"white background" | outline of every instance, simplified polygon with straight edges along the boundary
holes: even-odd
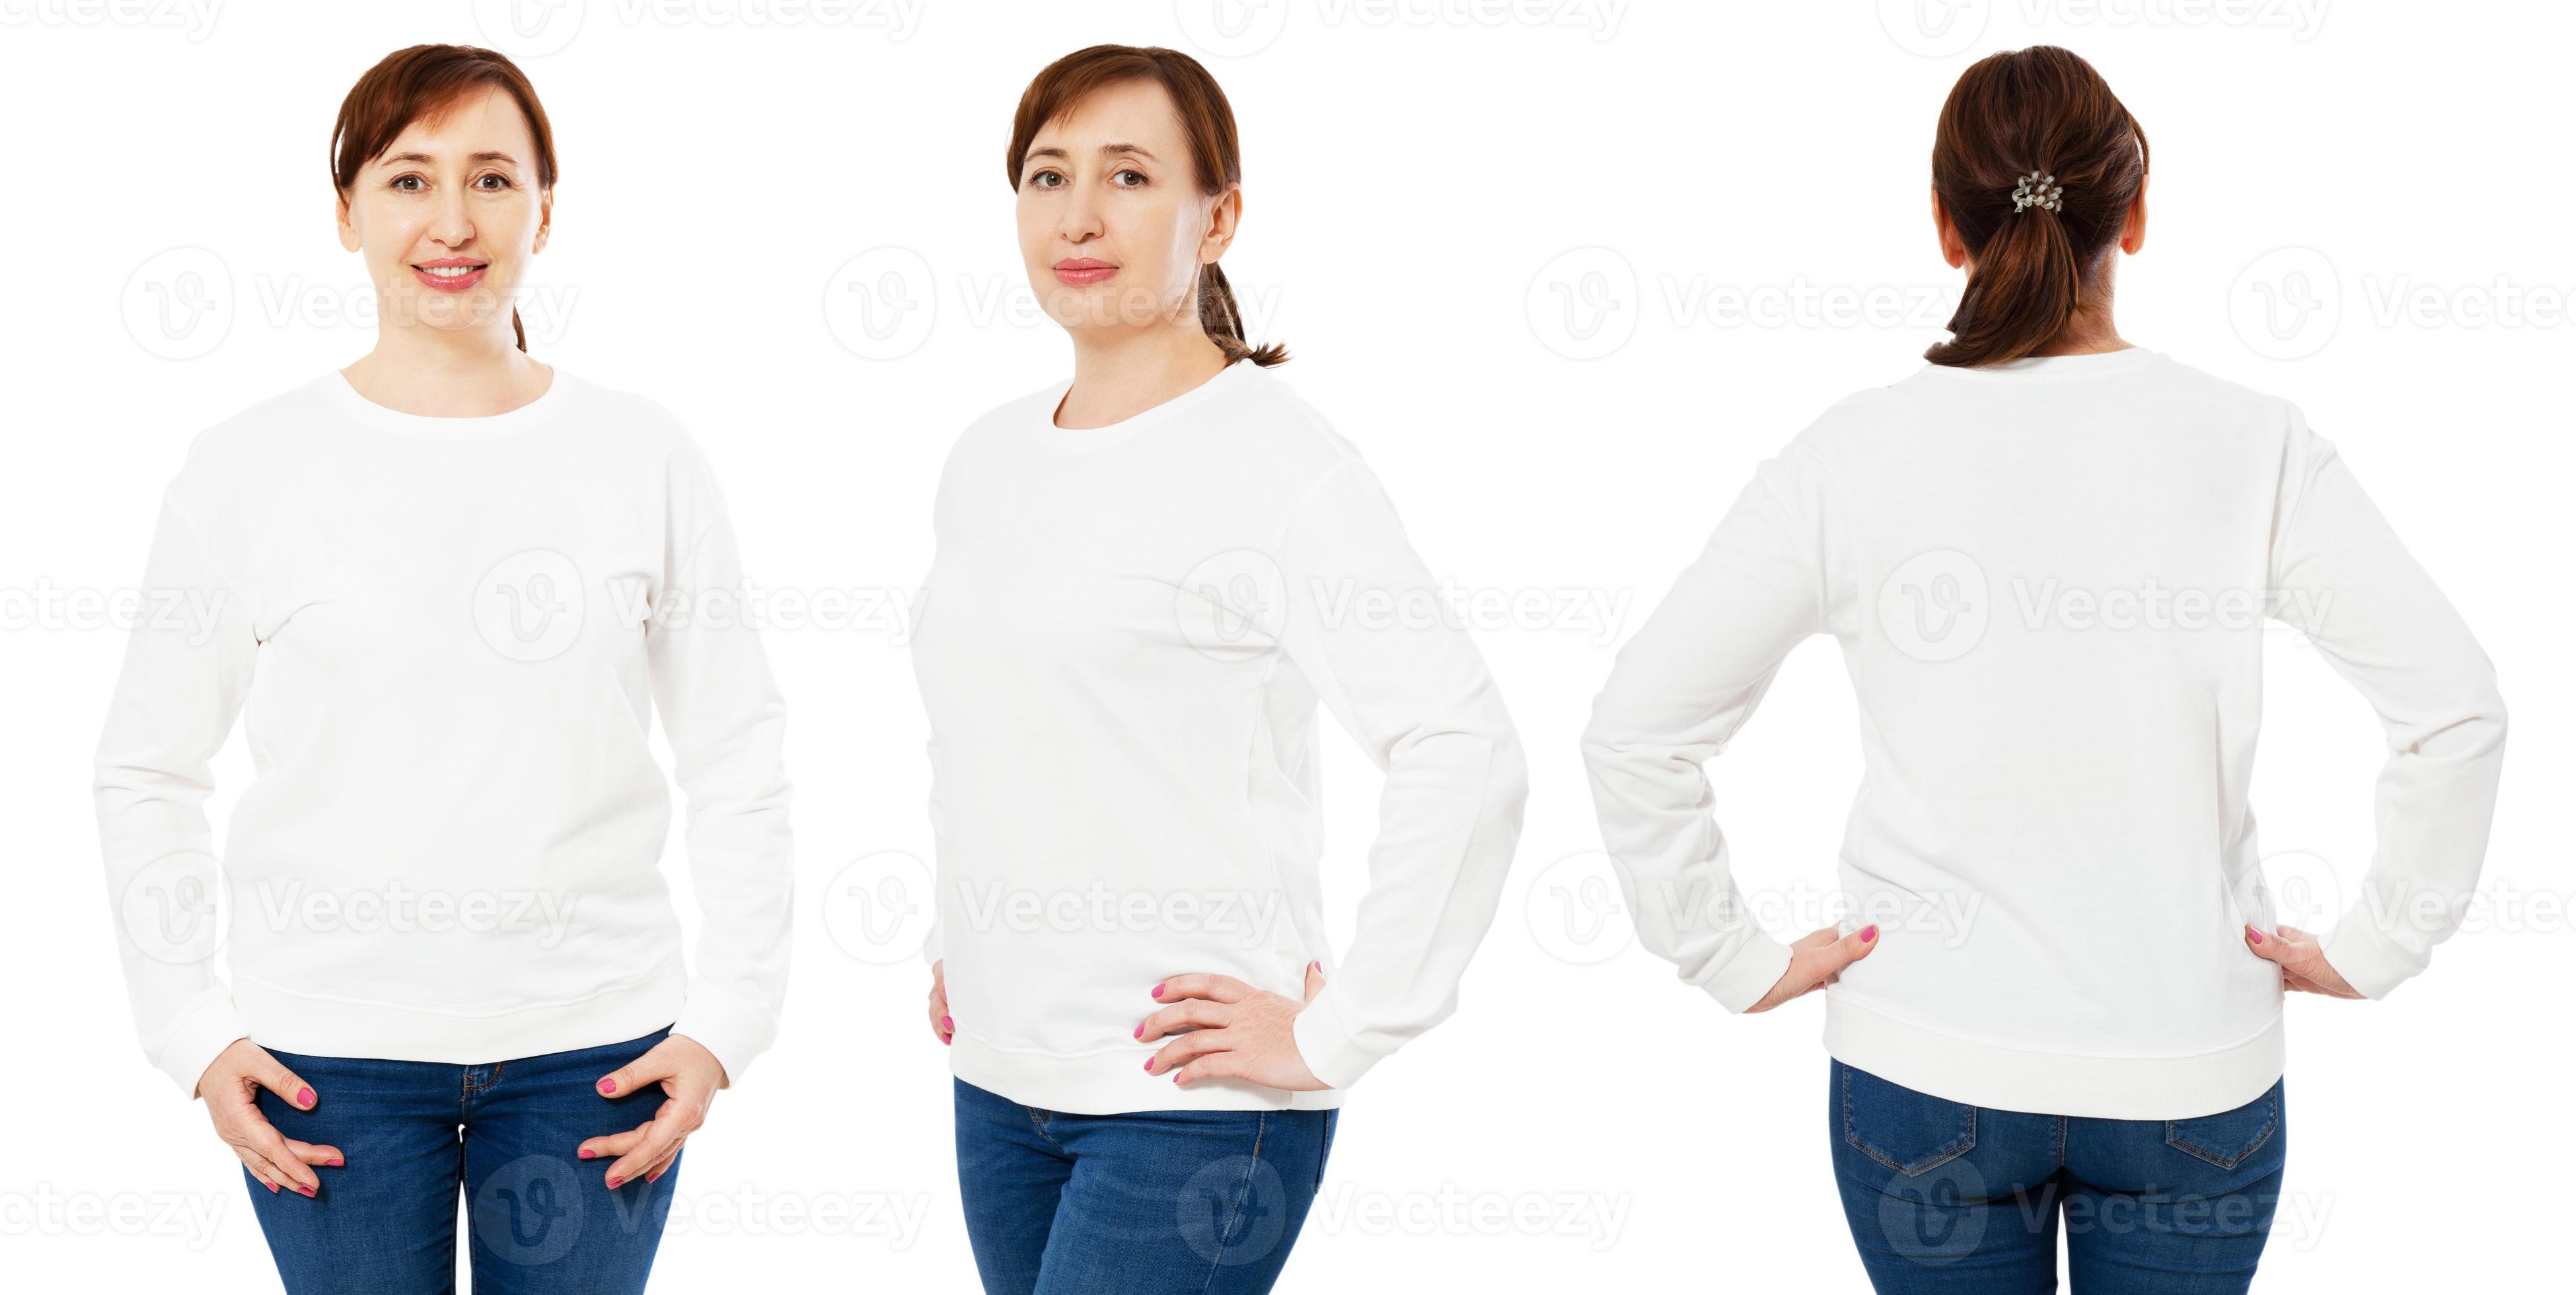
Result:
[[[1002,156],[1015,97],[1044,62],[1093,41],[1169,44],[1207,55],[1244,127],[1247,212],[1229,267],[1259,334],[1292,345],[1288,377],[1374,462],[1430,566],[1466,587],[1612,599],[1622,613],[1480,633],[1532,753],[1534,788],[1513,885],[1452,1019],[1359,1087],[1283,1290],[1864,1287],[1829,1175],[1820,1002],[1733,1019],[1607,927],[1587,944],[1560,899],[1600,866],[1574,739],[1611,658],[1759,461],[1839,396],[1910,372],[1956,291],[1927,218],[1927,149],[1947,86],[1982,52],[2053,41],[2092,59],[2154,143],[2151,236],[2118,283],[2126,337],[2304,405],[2458,605],[2497,664],[2517,723],[2477,931],[2442,947],[2432,971],[2381,1004],[2292,999],[2287,1192],[2257,1288],[2390,1290],[2563,1272],[2568,848],[2548,809],[2567,782],[2570,288],[2566,6],[1972,4],[1916,22],[1912,3],[1504,8],[1270,0],[1230,39],[1207,1],[1009,6],[929,0],[756,25],[757,0],[642,11],[626,0],[561,0],[533,42],[466,2],[122,8],[0,0],[7,495],[0,519],[10,891],[0,917],[11,1061],[0,1075],[0,1258],[21,1290],[277,1289],[234,1159],[140,1053],[128,1023],[91,823],[88,765],[122,639],[37,596],[133,585],[160,489],[200,428],[365,351],[363,267],[333,240],[325,144],[341,94],[381,54],[419,40],[562,48],[523,60],[553,116],[563,164],[553,242],[534,272],[536,355],[678,409],[714,455],[756,577],[776,588],[906,590],[929,564],[928,500],[948,441],[977,412],[1067,371],[1062,335],[1025,313]],[[656,1289],[972,1289],[954,1183],[945,1061],[922,1023],[923,970],[827,919],[822,899],[847,863],[880,850],[926,856],[924,730],[898,628],[778,630],[768,645],[791,707],[801,914],[785,1034],[691,1143]],[[1715,774],[1746,888],[1773,897],[1826,888],[1858,762],[1853,701],[1832,648],[1808,644]],[[2257,798],[2266,852],[2329,892],[2367,861],[2381,733],[2367,707],[2289,635],[2274,634]],[[1374,808],[1374,772],[1338,738],[1328,751],[1328,897],[1345,934]],[[1718,288],[1894,303],[1893,319],[1703,312]],[[856,1197],[865,1227],[784,1235],[741,1207]],[[2545,293],[2563,309],[2554,326],[2491,321]],[[219,811],[249,775],[238,742],[220,766]],[[163,1227],[162,1201],[213,1219]]]

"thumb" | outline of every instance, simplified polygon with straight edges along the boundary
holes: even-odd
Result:
[[[621,1097],[640,1091],[655,1082],[676,1077],[677,1071],[670,1052],[664,1044],[657,1044],[654,1048],[599,1080],[596,1085],[597,1092],[607,1097]]]
[[[1311,961],[1306,971],[1303,993],[1303,1002],[1311,1003],[1324,987],[1326,983],[1320,969],[1320,960]]]
[[[1878,946],[1879,927],[1874,922],[1835,941],[1827,951],[1834,961],[1828,971],[1837,971],[1867,956]]]
[[[258,1060],[250,1070],[251,1077],[261,1086],[299,1110],[311,1110],[319,1100],[314,1090],[273,1056],[262,1049]]]
[[[2287,941],[2276,934],[2268,937],[2250,924],[2244,928],[2244,937],[2250,949],[2262,958],[2279,963],[2284,962],[2289,946]]]

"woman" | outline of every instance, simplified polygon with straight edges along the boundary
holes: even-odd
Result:
[[[2284,1164],[2282,991],[2377,999],[2417,972],[2458,922],[2487,838],[2506,723],[2491,663],[2333,451],[2288,403],[2220,381],[2122,340],[2112,321],[2114,255],[2144,245],[2145,136],[2093,69],[2066,50],[2042,47],[1989,56],[1962,75],[1942,112],[1933,157],[1933,213],[1945,257],[1969,276],[1951,331],[1917,374],[1838,403],[1761,468],[1657,612],[1622,651],[1583,740],[1601,823],[1645,943],[1732,1012],[1761,1011],[1825,986],[1831,1137],[1848,1222],[1879,1291],[2054,1290],[2057,1210],[2065,1208],[2073,1283],[2080,1291],[2244,1290],[2267,1236]],[[1786,653],[1819,632],[1839,641],[1862,710],[1866,771],[1840,859],[1851,919],[1784,945],[1745,919],[1701,767],[1746,721]],[[2361,897],[2322,939],[2274,922],[2246,800],[2259,714],[2262,615],[2289,623],[2373,703],[2393,751],[2378,784],[2379,845]]]
[[[132,637],[97,759],[97,800],[110,885],[122,908],[129,993],[148,1056],[205,1107],[243,1166],[283,1281],[292,1293],[447,1291],[454,1276],[456,1197],[467,1194],[477,1291],[640,1291],[671,1200],[681,1148],[712,1100],[774,1038],[786,967],[791,877],[779,701],[754,632],[718,612],[741,578],[718,487],[689,435],[660,408],[534,361],[510,305],[549,234],[556,161],[547,118],[525,76],[499,53],[423,45],[392,54],[361,78],[342,105],[333,143],[339,238],[364,259],[379,301],[378,339],[368,355],[203,432],[164,497],[145,587],[202,615],[149,624]],[[206,814],[210,762],[246,707],[257,775],[232,817],[221,873],[230,884],[229,984],[209,968],[218,877]],[[665,775],[646,745],[650,710],[658,708],[691,809],[687,843],[703,929],[692,972],[657,864],[670,815]]]
[[[1170,50],[1099,46],[1042,70],[1020,101],[1008,153],[1021,255],[1036,295],[1074,343],[1074,376],[980,418],[953,447],[936,502],[937,551],[912,656],[932,730],[940,900],[928,1018],[953,1058],[960,1185],[976,1261],[988,1291],[1267,1290],[1283,1264],[1321,1175],[1343,1091],[1384,1056],[1450,1013],[1461,973],[1492,917],[1516,836],[1526,777],[1513,729],[1475,648],[1455,623],[1357,614],[1376,597],[1429,606],[1437,591],[1358,454],[1266,369],[1287,359],[1280,346],[1250,347],[1219,262],[1242,214],[1237,133],[1225,96],[1197,62]],[[1319,699],[1386,774],[1380,831],[1348,958],[1328,951],[1319,889],[1314,717]]]

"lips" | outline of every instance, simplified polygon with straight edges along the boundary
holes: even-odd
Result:
[[[1087,258],[1071,258],[1055,263],[1052,268],[1059,281],[1068,286],[1086,286],[1106,281],[1117,273],[1119,267],[1114,264]]]
[[[451,257],[411,264],[417,279],[426,286],[442,292],[463,292],[478,285],[488,269],[488,263],[476,259]]]

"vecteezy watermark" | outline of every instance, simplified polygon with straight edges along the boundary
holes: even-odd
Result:
[[[861,633],[881,637],[891,646],[907,645],[925,603],[921,591],[890,588],[832,587],[813,589],[749,584],[656,588],[642,573],[626,572],[590,581],[571,557],[553,550],[537,549],[510,554],[487,569],[474,586],[469,605],[478,634],[491,649],[514,662],[548,661],[569,649],[594,617],[620,626],[640,626],[663,633],[689,630],[763,632],[814,630]]]
[[[0,1237],[152,1237],[178,1241],[189,1252],[201,1251],[212,1242],[232,1195],[228,1193],[61,1190],[41,1181],[31,1189],[0,1191]]]
[[[2231,283],[2226,302],[2231,325],[2242,342],[2257,353],[2271,359],[2298,359],[2317,353],[2332,339],[2341,320],[2343,304],[2341,280],[2331,260],[2315,248],[2283,246],[2250,260]]]
[[[211,641],[230,593],[220,588],[57,587],[41,578],[32,587],[0,589],[0,632],[44,631],[61,632],[129,632],[140,629],[173,638],[193,649]]]
[[[1475,587],[1443,575],[1418,584],[1382,585],[1347,576],[1311,575],[1293,581],[1266,550],[1233,548],[1197,563],[1173,588],[1174,620],[1184,641],[1219,660],[1245,659],[1269,651],[1300,619],[1320,632],[1566,632],[1583,634],[1595,648],[1615,642],[1634,603],[1634,590],[1602,587]]]
[[[680,1190],[672,1200],[663,1235],[695,1233],[704,1236],[820,1236],[884,1242],[890,1251],[905,1251],[917,1240],[927,1216],[930,1196],[920,1192],[834,1191],[767,1191],[745,1182],[725,1191]]]
[[[1657,304],[1666,327],[1765,330],[1938,330],[1955,311],[1957,287],[1943,284],[1819,284],[1800,274],[1783,283],[1732,283],[1704,273],[1662,272],[1651,295],[1643,291],[1635,267],[1616,250],[1594,245],[1561,253],[1539,269],[1525,291],[1525,313],[1532,336],[1549,352],[1573,360],[1599,359],[1623,348]]]
[[[1604,851],[1585,851],[1559,859],[1537,874],[1523,898],[1525,920],[1535,943],[1548,954],[1571,965],[1593,965],[1614,958],[1635,942],[1641,924],[1676,935],[1747,928],[1796,934],[1833,926],[1847,934],[1868,925],[1911,934],[1944,948],[1957,948],[1968,940],[1985,896],[1975,891],[1854,891],[1795,881],[1785,887],[1746,891],[1713,874],[1658,878],[1647,884],[1634,884]]]
[[[519,888],[473,889],[413,888],[396,879],[379,888],[330,889],[310,886],[300,880],[283,882],[264,879],[255,884],[256,902],[249,912],[268,930],[361,935],[462,932],[532,936],[535,948],[552,949],[560,945],[571,926],[581,897],[574,892]]]
[[[2337,336],[2348,317],[2379,330],[2555,329],[2576,325],[2576,284],[2527,283],[2499,274],[2484,282],[2424,283],[2409,272],[2366,271],[2354,276],[2357,292],[2348,287],[2333,260],[2313,247],[2287,247],[2270,250],[2249,262],[2232,281],[2227,302],[2231,324],[2248,349],[2272,359],[2297,359],[2318,353]],[[2356,318],[2350,308],[2356,301],[2362,309]]]
[[[1616,1245],[1634,1201],[1631,1192],[1470,1190],[1445,1182],[1434,1188],[1397,1190],[1367,1189],[1342,1181],[1317,1192],[1305,1226],[1310,1233],[1414,1236],[1564,1238],[1579,1240],[1595,1253]]]
[[[199,42],[213,31],[223,0],[0,0],[0,27],[139,27],[181,31],[189,43]]]
[[[182,360],[198,358],[217,348],[228,334],[237,308],[230,268],[218,254],[201,247],[175,247],[158,253],[139,264],[126,280],[120,295],[121,315],[129,336],[148,352],[163,359]]]
[[[2006,596],[1998,602],[1982,564],[1959,550],[1932,550],[1902,562],[1882,580],[1875,603],[1878,623],[1884,636],[1905,655],[1926,662],[1950,661],[1966,655],[1986,637],[2000,609],[2026,631],[2118,632],[2201,631],[2239,632],[2263,629],[2267,621],[2278,621],[2311,635],[2322,628],[2334,602],[2333,590],[2172,587],[2152,575],[2131,584],[2087,585],[2055,577],[2016,575],[2005,581]]]
[[[930,868],[915,856],[898,849],[867,854],[845,864],[821,893],[822,916],[829,938],[846,954],[865,964],[888,965],[910,961],[920,956],[937,916],[935,888]]]
[[[1301,21],[1323,28],[1359,27],[1544,28],[1583,33],[1592,42],[1608,41],[1619,31],[1629,0],[1315,0]],[[1220,57],[1238,57],[1256,53],[1272,45],[1287,27],[1293,0],[1174,0],[1175,18],[1188,42],[1205,53]]]
[[[953,886],[945,917],[953,929],[1032,936],[1093,934],[1213,936],[1246,948],[1266,947],[1285,913],[1284,894],[1275,890],[1227,888],[1148,888],[1117,884],[1101,878],[1073,878],[1040,887],[960,878]],[[929,867],[906,851],[873,852],[846,864],[822,893],[823,917],[832,942],[857,961],[888,966],[919,957],[940,907]]]
[[[1159,322],[1192,309],[1188,299],[1139,290],[1098,288],[1040,299],[1022,274],[989,272],[955,274],[950,304],[941,304],[941,275],[920,252],[901,246],[880,246],[849,257],[826,278],[823,296],[824,326],[844,349],[863,359],[886,361],[907,357],[928,341],[943,318],[952,318],[973,329],[1102,326]],[[1276,318],[1282,294],[1277,286],[1231,283],[1238,308],[1257,332],[1261,322]]]
[[[1614,864],[1607,853],[1595,850],[1565,856],[1548,865],[1535,876],[1524,896],[1524,920],[1534,942],[1549,955],[1572,965],[1593,965],[1614,958],[1634,941],[1635,929]]]
[[[128,277],[120,294],[120,314],[129,336],[149,353],[170,360],[196,359],[215,351],[230,335],[236,323],[252,318],[272,329],[373,330],[388,322],[446,327],[467,325],[512,310],[532,345],[559,344],[568,333],[581,295],[577,286],[529,286],[509,297],[483,287],[459,293],[427,292],[397,294],[388,305],[369,284],[330,284],[307,281],[301,274],[252,274],[248,298],[256,313],[244,314],[233,271],[224,257],[204,247],[169,248],[142,261]]]
[[[2321,27],[2331,0],[1962,0],[1878,0],[1879,21],[1890,40],[1906,52],[1925,57],[1945,57],[1963,52],[1979,41],[1996,11],[2016,15],[2026,29],[2060,26],[2086,30],[2098,27],[2217,27],[2286,33],[2296,43],[2314,39]]]
[[[649,24],[667,27],[882,31],[891,42],[903,42],[918,30],[926,0],[473,0],[474,17],[486,43],[516,57],[539,57],[568,48],[591,18],[631,28]]]

